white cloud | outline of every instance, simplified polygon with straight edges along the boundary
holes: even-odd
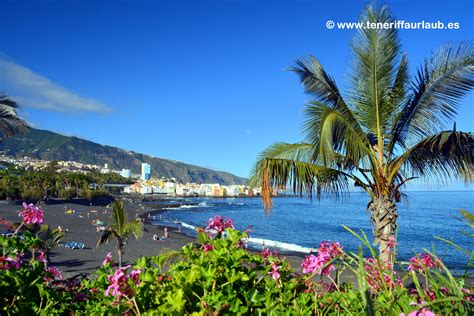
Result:
[[[79,111],[92,112],[103,114],[110,112],[110,110],[106,105],[99,101],[91,98],[86,98],[59,85],[24,66],[17,64],[0,53],[0,93],[4,93],[16,99],[20,105],[53,111],[64,112],[75,112]]]

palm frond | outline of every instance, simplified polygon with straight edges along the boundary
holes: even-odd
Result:
[[[144,230],[143,224],[137,219],[133,221],[131,221],[126,223],[124,227],[124,232],[127,236],[127,234],[131,234],[137,239],[141,238],[143,236]]]
[[[445,129],[447,124],[451,125],[461,100],[474,86],[474,43],[466,42],[448,44],[442,47],[431,56],[418,71],[416,81],[412,83],[410,98],[399,114],[390,134],[392,135],[391,142],[406,148],[437,132]]]
[[[398,71],[392,86],[391,91],[391,98],[390,103],[392,103],[394,108],[399,109],[403,104],[406,100],[407,89],[409,82],[409,78],[408,59],[406,55],[403,55],[398,66]]]
[[[453,179],[463,179],[466,181],[472,181],[473,177],[473,162],[474,136],[470,133],[455,131],[444,131],[426,138],[407,150],[405,153],[393,160],[390,167],[392,177],[401,170],[416,176],[422,177],[426,180],[431,181],[441,180],[443,182]]]
[[[298,194],[307,194],[311,197],[315,194],[319,195],[323,193],[329,193],[338,194],[348,189],[348,175],[340,171],[311,163],[303,162],[294,160],[277,158],[265,158],[257,163],[257,168],[260,172],[262,187],[262,198],[266,211],[270,210],[272,206],[271,195],[273,188],[280,188],[289,185],[293,191]]]
[[[307,105],[310,106],[316,104],[323,104],[325,107],[333,109],[341,114],[356,133],[362,138],[365,134],[359,123],[355,118],[353,113],[344,100],[338,88],[336,83],[332,77],[328,75],[317,59],[310,55],[307,59],[300,59],[296,61],[296,65],[289,68],[289,70],[294,72],[299,76],[300,80],[304,87],[306,92],[312,95],[315,99]],[[319,134],[311,132],[311,128],[305,128],[306,132],[306,141],[312,144],[318,145],[319,141]],[[306,116],[309,119],[312,113],[309,111]]]
[[[307,143],[296,143],[294,144],[282,142],[278,142],[270,146],[259,154],[257,161],[260,161],[266,158],[280,158],[289,159],[307,162],[311,161],[313,156],[315,156],[317,150],[315,146]],[[249,187],[255,187],[260,185],[261,175],[261,169],[257,168],[258,164],[255,164],[251,171],[250,176]]]
[[[124,228],[124,226],[126,222],[126,215],[124,209],[124,203],[120,201],[114,201],[112,204],[112,212],[111,216],[113,220],[113,224],[117,227],[117,231],[122,232]]]
[[[329,166],[342,156],[351,158],[355,165],[359,165],[363,158],[368,158],[368,162],[372,161],[373,157],[369,139],[358,127],[350,123],[352,118],[346,116],[338,110],[319,102],[309,102],[306,107],[305,112],[304,132],[308,141],[314,141],[318,138],[318,142],[315,146],[320,159],[325,165]],[[314,162],[317,157],[313,157]]]
[[[99,239],[96,246],[98,248],[100,245],[108,243],[110,239],[114,236],[113,231],[114,230],[108,229],[107,229],[103,231],[100,238]]]
[[[394,87],[398,98],[404,83],[406,73],[404,59],[401,60],[402,64],[398,68],[401,52],[401,46],[396,28],[362,28],[356,33],[351,46],[354,57],[352,81],[351,99],[355,108],[356,117],[367,130],[377,137],[378,147],[383,148],[384,142],[383,138],[387,131],[393,112],[396,108],[394,101]],[[378,9],[369,4],[364,11],[360,21],[364,23],[390,23],[395,21],[386,5]]]
[[[345,104],[343,99],[333,78],[327,74],[323,67],[317,59],[312,56],[307,57],[309,58],[296,60],[295,65],[289,68],[288,70],[296,73],[298,76],[305,89],[305,92],[310,94],[315,97],[317,101],[328,104],[332,106],[335,106],[339,104]]]
[[[0,140],[4,138],[12,136],[19,133],[24,133],[27,131],[28,127],[27,123],[22,119],[18,116],[17,111],[19,109],[19,105],[13,100],[4,95],[0,95]]]

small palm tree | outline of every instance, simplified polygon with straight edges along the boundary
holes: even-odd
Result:
[[[112,203],[112,211],[111,218],[113,223],[105,229],[97,243],[97,247],[105,243],[109,243],[109,240],[116,239],[117,241],[117,250],[119,258],[119,262],[120,268],[122,265],[122,260],[124,252],[124,245],[129,235],[133,235],[137,239],[142,238],[144,229],[142,222],[138,218],[132,221],[128,221],[126,214],[124,210],[124,203],[116,201]]]
[[[19,133],[23,133],[27,131],[27,123],[17,115],[17,110],[19,109],[19,105],[13,100],[4,95],[0,95],[0,141],[5,138],[12,136]]]
[[[379,245],[381,259],[388,260],[387,244],[397,227],[397,204],[401,197],[401,189],[408,181],[420,177],[427,181],[438,181],[444,183],[451,179],[462,179],[472,182],[474,137],[471,133],[457,131],[453,121],[461,99],[474,88],[474,47],[472,41],[446,45],[433,54],[419,69],[415,78],[410,82],[407,57],[401,53],[401,46],[396,29],[367,29],[359,29],[352,43],[353,61],[352,85],[347,95],[342,95],[334,80],[314,57],[298,60],[290,70],[298,75],[305,90],[312,98],[306,105],[304,127],[305,141],[296,144],[278,143],[263,151],[253,170],[251,184],[262,186],[262,198],[267,212],[272,208],[271,193],[273,187],[286,187],[289,183],[295,192],[302,194],[340,193],[347,191],[352,183],[369,194],[370,201],[367,207],[372,221],[375,243]],[[395,21],[385,5],[379,9],[368,5],[362,16],[362,22],[390,23]]]
[[[59,244],[61,240],[64,236],[64,232],[61,232],[58,228],[52,229],[48,225],[44,224],[45,225],[41,225],[41,230],[37,234],[40,240],[39,243],[39,247],[43,250],[45,254],[46,260],[45,266],[49,265],[51,251]]]

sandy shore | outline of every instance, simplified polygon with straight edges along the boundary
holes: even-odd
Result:
[[[101,234],[92,224],[92,220],[100,220],[106,223],[110,222],[110,211],[102,206],[88,206],[69,203],[65,204],[47,205],[43,207],[45,214],[45,223],[54,228],[59,227],[70,230],[62,239],[63,243],[72,241],[84,243],[85,248],[72,250],[60,246],[55,248],[51,254],[51,264],[59,268],[66,278],[81,273],[92,273],[99,267],[103,259],[108,252],[112,252],[116,260],[116,241],[96,248],[96,244]],[[157,226],[151,225],[145,221],[146,230],[142,239],[138,240],[130,238],[125,249],[124,261],[129,264],[140,257],[158,255],[171,249],[178,250],[186,244],[194,240],[189,237],[177,233],[170,228],[169,232],[170,238],[160,241],[154,241],[150,238],[155,234],[163,236],[163,229]],[[150,212],[160,212],[160,207],[156,205],[148,206],[137,204],[126,204],[126,210],[129,219],[137,217],[148,217],[144,214]],[[20,205],[0,204],[0,217],[12,222],[19,222],[18,212],[22,209]],[[65,214],[65,209],[74,209],[76,213],[71,215]],[[6,227],[0,225],[0,231],[5,231]]]
[[[107,252],[111,252],[116,259],[116,241],[96,248],[96,244],[101,234],[92,224],[92,220],[100,220],[106,223],[110,222],[110,210],[103,206],[88,206],[71,203],[62,204],[48,205],[42,207],[45,213],[44,221],[53,228],[60,227],[69,231],[62,239],[62,243],[74,241],[84,243],[85,248],[72,250],[59,246],[54,249],[51,254],[51,265],[58,267],[63,273],[65,277],[71,277],[81,273],[89,274],[94,272],[100,265]],[[149,224],[148,217],[150,213],[156,216],[166,207],[171,205],[160,205],[160,203],[146,203],[142,204],[138,203],[125,203],[125,209],[129,218],[142,217],[145,221],[145,231],[142,239],[137,240],[130,238],[126,246],[124,258],[125,264],[130,263],[143,256],[150,256],[162,254],[170,250],[179,250],[188,243],[196,240],[179,232],[173,227],[168,228],[170,238],[159,241],[152,240],[152,235],[164,236],[163,227]],[[14,205],[2,203],[0,207],[0,218],[4,218],[10,222],[19,222],[18,212],[22,209],[21,205]],[[293,268],[298,268],[304,254],[289,254],[285,256],[290,262]],[[65,209],[72,209],[76,212],[71,215],[65,214]],[[0,231],[5,231],[7,227],[0,225]]]

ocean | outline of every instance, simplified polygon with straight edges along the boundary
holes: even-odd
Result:
[[[357,252],[360,242],[341,225],[345,225],[356,231],[364,230],[371,242],[373,237],[371,229],[370,219],[366,210],[369,199],[367,195],[362,193],[353,193],[338,199],[324,197],[319,200],[297,197],[283,197],[273,199],[274,206],[270,215],[265,215],[260,198],[194,198],[173,200],[184,204],[180,207],[167,209],[161,218],[156,220],[157,225],[175,225],[176,221],[183,223],[182,232],[192,234],[188,225],[205,227],[209,218],[218,214],[233,219],[237,229],[251,229],[250,237],[267,240],[266,245],[270,245],[272,240],[292,244],[282,246],[288,250],[296,250],[301,247],[317,248],[321,241],[328,240],[340,242],[346,250]],[[458,273],[463,272],[469,259],[468,256],[442,241],[435,238],[437,236],[448,239],[469,250],[474,250],[474,239],[464,235],[470,228],[459,220],[459,209],[474,211],[474,191],[438,192],[406,192],[407,196],[398,206],[399,217],[398,222],[398,259],[404,261],[424,249],[435,252],[449,268]]]

